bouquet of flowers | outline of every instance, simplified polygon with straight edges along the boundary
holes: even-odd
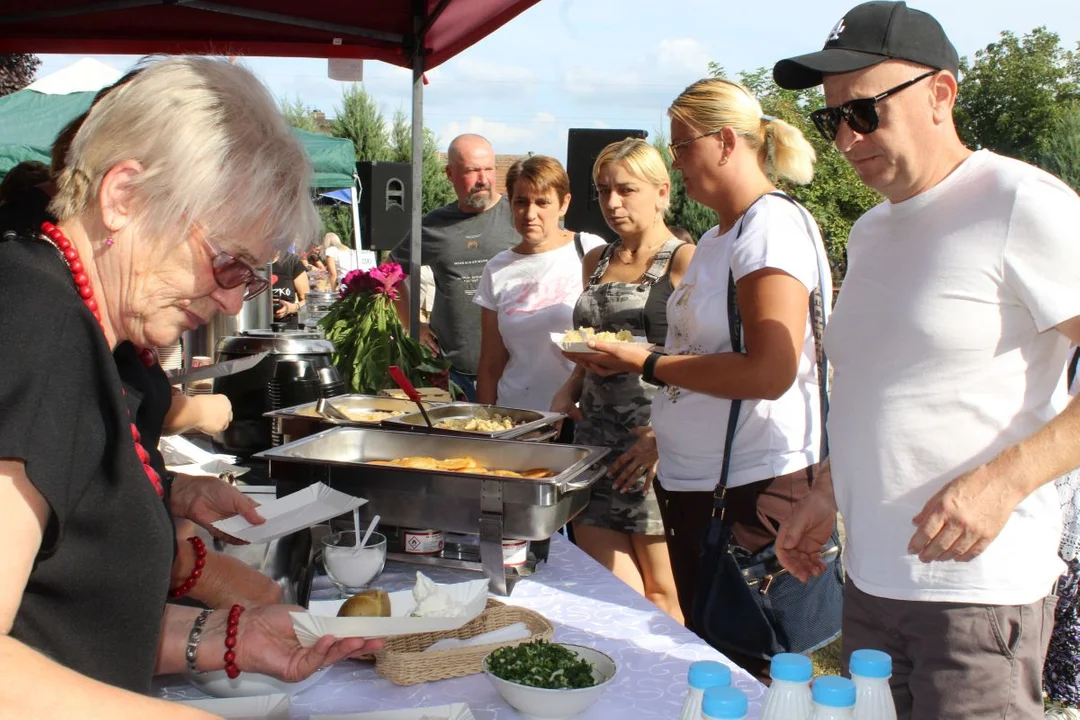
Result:
[[[404,277],[401,266],[395,263],[386,263],[369,271],[353,270],[344,277],[338,299],[319,323],[326,336],[334,345],[333,361],[347,386],[355,393],[375,394],[384,389],[396,386],[387,372],[391,365],[400,366],[415,386],[435,386],[448,390],[449,362],[433,353],[405,331],[392,303],[399,296],[399,287]]]

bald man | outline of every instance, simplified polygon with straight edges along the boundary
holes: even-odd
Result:
[[[430,324],[421,323],[420,338],[433,351],[446,357],[451,363],[451,379],[464,390],[469,400],[475,400],[475,383],[480,345],[480,308],[471,301],[486,264],[494,255],[517,244],[520,238],[513,225],[509,202],[498,192],[495,174],[495,154],[490,143],[480,135],[466,134],[457,137],[450,143],[446,173],[455,190],[457,201],[432,211],[423,218],[421,264],[431,268],[436,289]],[[411,255],[411,237],[407,235],[393,252],[392,257],[408,274]],[[408,293],[401,293],[396,305],[399,315],[408,328],[410,308]]]

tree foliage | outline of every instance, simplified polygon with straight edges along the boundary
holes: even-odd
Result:
[[[973,62],[963,57],[960,66],[961,79],[955,115],[961,137],[970,147],[983,148],[1034,163],[1046,153],[1056,128],[1071,105],[1080,99],[1080,53],[1063,49],[1059,36],[1039,26],[1021,38],[1009,31],[1002,32],[999,40],[976,52]]]
[[[1058,177],[1080,194],[1080,103],[1073,103],[1067,108],[1050,134],[1046,146],[1038,160],[1038,165]]]
[[[0,96],[5,96],[23,89],[29,85],[35,80],[36,72],[42,63],[36,55],[23,53],[14,54],[0,54]]]
[[[336,117],[331,123],[332,134],[337,137],[347,138],[354,143],[357,161],[390,161],[390,147],[386,123],[375,99],[364,88],[357,84],[353,84],[343,89],[341,104],[336,110]]]
[[[445,163],[440,157],[436,136],[431,130],[424,128],[424,139],[422,151],[422,209],[424,213],[452,202],[456,199],[453,187],[445,173]],[[412,143],[411,126],[404,111],[398,109],[392,120],[390,133],[391,161],[410,163],[412,158]]]
[[[292,101],[285,99],[280,102],[281,111],[291,126],[304,131],[319,134],[325,134],[326,130],[319,122],[314,110],[305,105],[299,97]]]

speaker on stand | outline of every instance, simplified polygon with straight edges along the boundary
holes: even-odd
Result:
[[[357,162],[357,174],[361,187],[359,204],[362,248],[370,250],[392,250],[409,234],[411,227],[411,167],[410,163],[370,162]]]
[[[617,236],[608,226],[604,218],[592,178],[592,169],[598,155],[609,144],[623,140],[629,137],[645,139],[649,133],[636,129],[594,129],[572,128],[568,131],[567,170],[570,182],[571,200],[565,222],[567,228],[574,231],[589,232],[605,238],[610,242],[615,240]]]

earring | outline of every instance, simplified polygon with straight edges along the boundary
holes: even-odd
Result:
[[[111,235],[106,238],[105,242],[106,246],[110,247],[114,245],[114,240],[112,236]]]

